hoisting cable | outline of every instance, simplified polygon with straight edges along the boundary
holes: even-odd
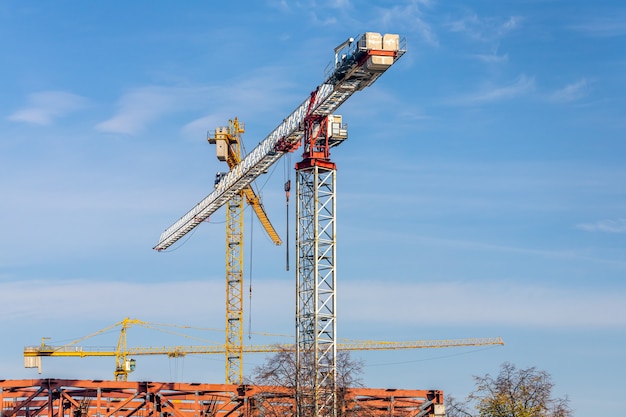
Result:
[[[286,236],[285,234],[286,244],[285,246],[286,250],[286,271],[289,271],[289,235],[289,201],[291,185],[290,174],[291,176],[291,154],[287,154],[286,171],[286,176],[287,180],[284,185],[285,194],[286,198]]]
[[[251,325],[252,327],[252,263],[253,257],[252,259],[253,250],[252,252],[253,246],[253,229],[254,215],[253,210],[250,210],[250,218],[251,216],[250,225],[251,225],[250,230],[250,242],[249,247],[250,251],[249,268],[249,303],[248,312],[249,310],[248,316],[249,320],[248,327],[248,339],[251,339],[252,330]]]

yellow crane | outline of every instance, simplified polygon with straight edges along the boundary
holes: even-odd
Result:
[[[24,348],[24,364],[26,368],[37,368],[41,374],[43,357],[116,357],[116,365],[114,375],[116,381],[128,381],[128,376],[135,368],[135,360],[130,356],[149,355],[166,355],[173,358],[194,354],[225,354],[229,349],[224,345],[215,345],[148,347],[127,347],[127,330],[133,325],[139,325],[150,328],[159,328],[156,326],[189,327],[185,326],[162,325],[126,318],[120,322],[62,346],[53,346],[46,343],[47,338],[43,338],[40,346],[28,346]],[[504,345],[503,339],[499,337],[491,338],[474,338],[442,340],[386,341],[345,341],[337,344],[337,349],[349,351],[380,350],[405,350],[412,349],[462,347],[496,345]],[[78,344],[87,339],[110,331],[116,327],[120,327],[120,334],[116,348],[109,348],[82,346]],[[297,347],[293,344],[280,343],[268,345],[242,345],[242,353],[272,353],[286,350],[295,351]]]
[[[226,203],[226,320],[225,324],[226,332],[225,352],[226,358],[226,384],[243,384],[243,298],[244,232],[244,199],[254,211],[264,229],[275,245],[281,245],[281,240],[269,219],[260,200],[249,183],[240,191],[234,194]],[[208,142],[216,145],[216,153],[219,160],[227,163],[231,171],[242,161],[242,144],[241,135],[245,130],[244,125],[235,116],[234,120],[229,120],[228,126],[218,128],[213,132],[208,133]],[[215,182],[216,188],[225,173],[218,173]]]

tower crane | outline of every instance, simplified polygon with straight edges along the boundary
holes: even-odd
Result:
[[[82,338],[61,346],[54,346],[46,343],[47,338],[43,338],[40,346],[25,346],[23,354],[25,368],[37,368],[42,373],[42,357],[115,357],[115,365],[114,377],[116,381],[127,381],[129,374],[135,370],[136,362],[133,356],[156,355],[165,355],[171,358],[176,358],[188,355],[221,354],[227,353],[229,349],[228,345],[197,345],[185,346],[181,345],[156,347],[127,347],[127,332],[130,327],[137,325],[155,329],[163,326],[176,327],[180,326],[157,324],[129,318],[128,318]],[[337,350],[354,351],[406,350],[413,349],[463,347],[497,345],[503,345],[504,341],[499,337],[493,338],[475,338],[440,340],[386,341],[358,340],[337,342]],[[85,340],[111,331],[119,326],[120,332],[116,348],[96,347],[79,345]],[[295,344],[282,343],[262,345],[241,345],[242,353],[273,353],[283,351],[295,352],[296,348]]]
[[[214,191],[162,233],[154,249],[160,251],[166,249],[190,231],[247,186],[286,153],[303,146],[303,160],[296,164],[296,288],[296,400],[298,417],[306,415],[337,417],[336,378],[336,307],[335,186],[336,165],[330,160],[330,149],[347,139],[347,130],[333,113],[356,92],[370,86],[406,52],[405,42],[399,35],[368,32],[355,39],[349,38],[334,49],[334,59],[321,84],[235,167],[219,181]]]
[[[226,384],[243,384],[243,309],[244,219],[244,198],[248,205],[252,207],[262,226],[274,244],[280,245],[282,241],[270,221],[259,199],[250,184],[232,196],[226,203],[226,309],[225,326],[226,330],[225,357]],[[218,160],[227,162],[231,171],[241,162],[242,148],[241,134],[245,131],[244,124],[239,122],[238,118],[233,118],[226,127],[219,127],[213,132],[208,132],[208,142],[216,145],[216,152]],[[217,185],[224,173],[218,173],[215,180]]]

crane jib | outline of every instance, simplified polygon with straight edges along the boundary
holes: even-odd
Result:
[[[306,117],[312,114],[325,116],[331,114],[353,94],[372,84],[406,52],[404,39],[400,40],[399,35],[384,35],[391,42],[375,45],[368,44],[369,38],[364,35],[354,42],[346,43],[344,48],[335,51],[335,60],[331,70],[327,73],[324,83],[317,87],[311,95],[288,116],[283,120],[281,124],[264,139],[229,172],[223,177],[214,190],[187,213],[161,234],[159,241],[153,249],[160,251],[165,250],[214,213],[235,195],[240,192],[278,160],[287,152],[296,148],[304,134],[302,126]]]

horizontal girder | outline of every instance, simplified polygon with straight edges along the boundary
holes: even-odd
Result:
[[[229,385],[214,384],[159,382],[152,381],[132,382],[94,380],[70,380],[45,378],[29,380],[0,380],[0,416],[7,417],[51,416],[60,417],[104,417],[159,416],[192,417],[202,416],[227,417],[257,417],[270,415],[293,416],[295,407],[293,388],[281,386]],[[373,417],[412,417],[422,410],[430,415],[439,407],[443,407],[444,397],[443,392],[438,390],[424,390],[347,388],[344,395],[343,415],[367,415]]]
[[[504,345],[503,339],[498,337],[480,338],[404,341],[357,341],[337,342],[337,349],[353,351],[368,350],[397,350],[431,348],[440,348],[497,345]],[[108,349],[100,347],[70,346],[61,347],[51,346],[33,346],[24,348],[24,357],[81,357],[104,356],[114,356],[119,353],[113,348]],[[127,349],[128,356],[139,355],[167,355],[172,357],[196,354],[225,354],[225,348],[222,344],[212,346],[182,346],[160,347],[131,347]],[[275,344],[271,345],[243,345],[243,353],[265,353],[278,352],[282,350],[295,351],[295,344]]]

